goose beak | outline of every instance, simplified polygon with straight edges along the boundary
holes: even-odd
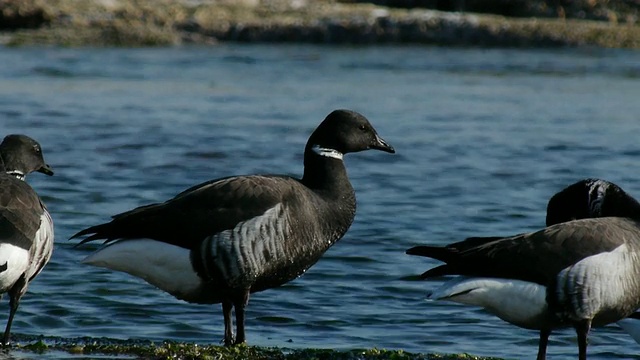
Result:
[[[45,174],[49,176],[55,175],[50,165],[46,164],[43,166],[39,169],[37,171]]]
[[[390,153],[395,153],[395,149],[390,145],[383,139],[381,138],[376,134],[375,140],[373,144],[371,146],[370,144],[370,149],[375,149],[383,151]]]

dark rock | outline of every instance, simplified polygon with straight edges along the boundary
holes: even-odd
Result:
[[[368,3],[397,8],[421,8],[448,11],[470,12],[492,14],[513,17],[569,18],[632,23],[636,23],[640,6],[640,1],[630,0],[341,0],[346,3]]]
[[[51,15],[46,12],[44,8],[40,7],[35,4],[22,2],[18,0],[0,0],[0,30],[34,29],[39,28],[51,22]]]

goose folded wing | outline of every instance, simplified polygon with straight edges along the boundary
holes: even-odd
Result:
[[[231,177],[208,182],[192,187],[166,202],[143,206],[114,216],[111,222],[90,227],[75,234],[72,238],[90,234],[81,244],[93,240],[104,239],[108,242],[121,239],[147,238],[165,242],[192,250],[207,237],[233,228],[238,224],[263,214],[269,209],[286,200],[292,187],[297,183],[294,179],[284,177],[256,176]]]
[[[596,219],[587,219],[555,225],[536,232],[483,242],[476,240],[478,246],[466,246],[462,250],[454,249],[441,251],[437,258],[447,263],[438,267],[438,275],[463,275],[481,277],[510,278],[542,284],[549,284],[560,271],[587,257],[614,250],[623,245],[638,246],[638,225],[635,221],[623,218],[600,218]],[[413,252],[418,255],[419,249]]]
[[[29,249],[36,233],[40,226],[43,208],[39,198],[33,189],[25,182],[8,175],[0,174],[0,241],[3,243],[8,243],[25,249]]]

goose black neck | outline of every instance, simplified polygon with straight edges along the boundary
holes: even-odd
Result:
[[[625,193],[620,196],[620,198],[618,201],[617,208],[610,214],[607,213],[606,215],[613,215],[632,218],[635,220],[640,220],[640,203],[632,197]]]
[[[310,146],[306,147],[304,155],[304,174],[302,179],[302,183],[311,189],[324,190],[339,192],[344,190],[348,191],[352,191],[351,185],[349,181],[343,160],[333,157],[321,155]]]

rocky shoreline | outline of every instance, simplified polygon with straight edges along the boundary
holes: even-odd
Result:
[[[330,0],[50,0],[0,0],[0,43],[12,46],[33,45],[82,46],[161,46],[187,44],[215,44],[221,42],[252,42],[338,44],[423,44],[443,46],[526,47],[588,46],[618,48],[640,48],[640,27],[634,22],[600,21],[575,19],[508,17],[498,15],[442,11],[419,8],[403,9],[358,2],[341,2]]]

